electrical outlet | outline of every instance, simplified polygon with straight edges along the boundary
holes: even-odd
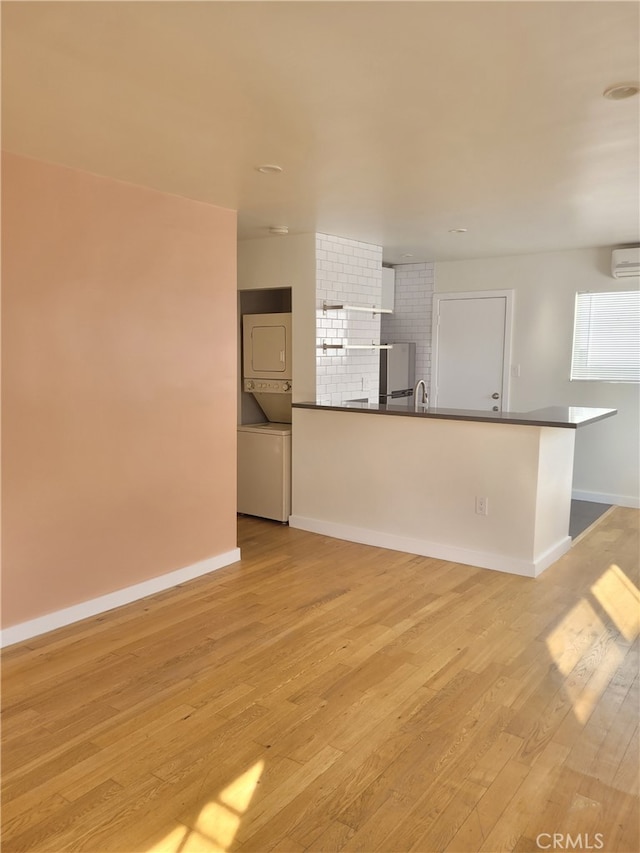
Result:
[[[488,515],[488,498],[485,496],[476,496],[475,503],[475,508],[476,514],[482,515],[484,516]]]

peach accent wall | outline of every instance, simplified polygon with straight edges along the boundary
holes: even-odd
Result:
[[[3,397],[3,472],[2,615],[5,628],[235,549],[236,543],[236,212],[10,154],[2,154]]]

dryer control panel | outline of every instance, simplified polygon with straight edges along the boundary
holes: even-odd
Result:
[[[250,379],[245,377],[244,382],[244,391],[248,392],[269,393],[278,393],[280,394],[290,392],[292,387],[291,382],[287,380]]]

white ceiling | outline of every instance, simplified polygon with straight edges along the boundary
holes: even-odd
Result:
[[[639,241],[639,97],[615,102],[601,97],[606,86],[639,79],[639,5],[635,2],[237,2],[14,2],[2,4],[3,146],[8,150],[239,210],[239,237],[267,236],[269,225],[287,225],[292,233],[316,230],[382,245],[387,263],[472,257],[635,243]],[[254,167],[267,162],[283,166],[281,175],[261,175]],[[448,233],[459,226],[469,229],[465,235]]]

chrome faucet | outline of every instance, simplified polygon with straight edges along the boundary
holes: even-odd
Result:
[[[428,407],[428,398],[425,381],[423,379],[419,379],[414,388],[414,410],[418,411],[420,406]],[[422,385],[422,395],[420,401],[418,398],[418,391]]]

